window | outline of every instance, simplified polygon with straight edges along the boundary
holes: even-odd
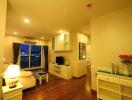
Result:
[[[25,69],[23,68],[29,68],[29,45],[22,44],[20,47],[20,64],[21,68]]]
[[[33,45],[32,44],[31,49],[30,62],[30,66],[32,67],[36,67],[41,66],[41,46],[37,46]]]
[[[21,44],[20,49],[20,65],[22,69],[30,68],[34,68],[42,66],[41,65],[41,46],[33,45],[31,45]]]

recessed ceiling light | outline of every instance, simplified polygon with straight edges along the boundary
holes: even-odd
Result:
[[[59,33],[64,33],[64,31],[62,30],[60,30]]]
[[[3,58],[3,62],[4,61],[7,59]]]
[[[69,34],[69,32],[61,30],[58,32],[61,34]]]
[[[24,21],[25,23],[29,23],[29,19],[25,18]]]
[[[69,34],[69,32],[64,33],[67,34]]]
[[[41,39],[44,39],[44,37],[41,37]]]
[[[17,35],[19,33],[15,32],[14,31],[14,35]]]

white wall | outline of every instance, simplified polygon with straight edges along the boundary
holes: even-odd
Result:
[[[5,31],[6,17],[6,12],[7,4],[7,0],[0,0],[0,76],[2,72],[3,67],[2,69],[3,63],[4,49],[4,41]],[[1,100],[1,95],[2,93],[1,88],[2,84],[2,80],[0,77],[0,100]]]
[[[0,47],[1,45],[0,52],[0,73],[1,75],[3,63],[4,49],[4,44],[5,32],[6,18],[6,12],[7,4],[7,0],[0,0]]]
[[[122,68],[123,68],[119,58],[118,56],[121,54],[132,54],[132,7],[130,7],[128,8],[119,10],[109,14],[93,19],[90,21],[91,27],[91,38],[92,44],[91,42],[92,52],[92,57],[91,61],[92,65],[92,78],[91,76],[92,82],[92,89],[96,90],[96,76],[94,71],[96,67],[106,67],[110,66],[111,61],[112,62],[118,65]]]

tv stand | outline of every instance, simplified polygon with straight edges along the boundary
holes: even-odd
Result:
[[[51,63],[49,67],[49,70],[50,74],[60,77],[67,80],[72,78],[72,71],[71,66],[63,65],[53,64]]]

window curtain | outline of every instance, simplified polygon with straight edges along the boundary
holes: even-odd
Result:
[[[43,46],[44,53],[44,57],[45,67],[45,71],[48,72],[48,46]]]
[[[13,64],[17,64],[18,60],[19,53],[20,49],[20,43],[13,43]]]

